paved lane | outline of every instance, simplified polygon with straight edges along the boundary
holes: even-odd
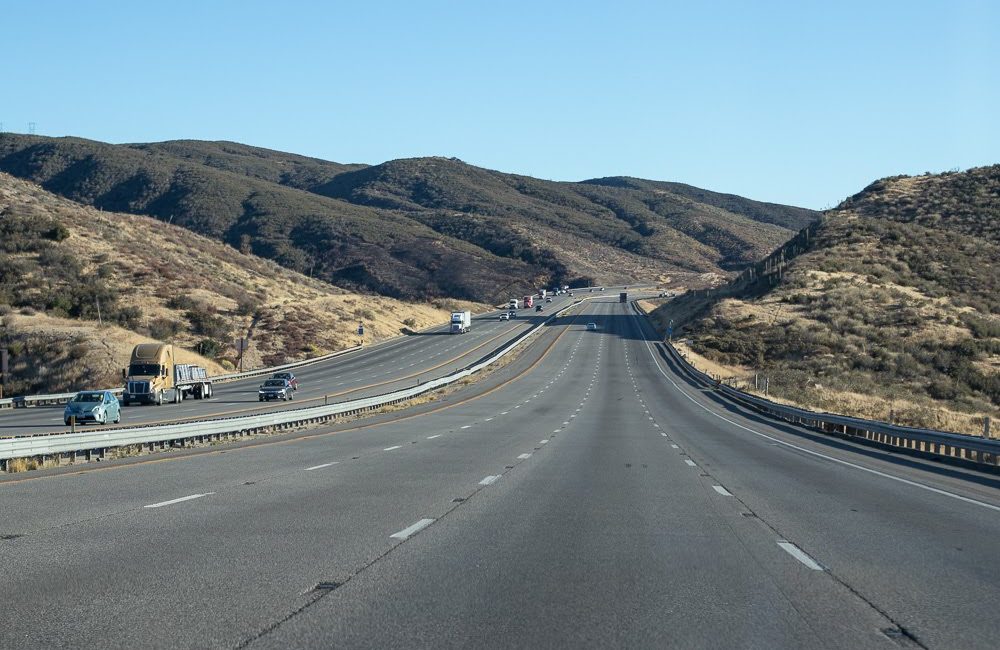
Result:
[[[613,299],[587,305],[578,318],[561,319],[511,364],[441,401],[365,423],[319,429],[312,435],[101,468],[0,481],[0,547],[6,571],[0,590],[5,606],[1,647],[470,647],[891,647],[992,648],[1000,644],[990,615],[1000,592],[995,562],[1000,494],[993,478],[835,441],[762,420],[688,384],[658,356],[635,319]],[[583,330],[591,319],[602,327],[597,333]]]

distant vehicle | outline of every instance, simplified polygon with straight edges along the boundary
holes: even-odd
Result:
[[[519,300],[515,298],[509,300],[508,307],[511,309],[518,309],[519,305]]]
[[[574,294],[571,290],[569,293],[568,291],[568,296],[571,297],[573,297]]]
[[[552,301],[552,298],[546,298],[546,302],[549,303],[553,302]]]
[[[119,400],[109,391],[84,391],[77,394],[66,406],[64,410],[64,422],[69,427],[71,423],[71,418],[75,419],[76,424],[91,421],[103,425],[109,422],[119,423],[121,419],[121,412]]]
[[[605,289],[604,287],[600,287],[599,290],[600,291],[604,291]]]
[[[563,291],[568,291],[570,287],[568,286],[570,285],[564,285],[561,287]]]
[[[536,312],[540,312],[543,311],[543,306],[544,305],[540,304],[536,306]]]
[[[501,321],[506,321],[510,319],[510,316],[508,312],[504,312],[500,314],[499,319]]]
[[[516,311],[511,310],[511,311],[508,312],[508,317],[509,315],[510,319],[515,319],[516,317]]]
[[[593,322],[589,322],[588,324],[587,322],[586,329],[589,331],[595,331],[598,329],[597,324]]]
[[[288,381],[292,387],[292,389],[297,391],[298,387],[298,381],[294,374],[290,372],[277,372],[272,375],[271,379],[283,379]]]
[[[258,398],[261,402],[273,399],[279,399],[286,401],[293,399],[293,389],[290,383],[285,379],[268,379],[259,387],[258,394]]]
[[[124,389],[121,402],[126,407],[134,401],[152,403],[158,405],[163,404],[165,392],[171,392],[173,403],[180,403],[186,395],[198,399],[211,397],[213,393],[212,381],[204,368],[196,365],[175,363],[173,346],[166,344],[138,344],[132,351],[129,368],[122,370]]]
[[[540,291],[539,289],[539,298],[546,298],[547,294],[547,292],[545,289],[541,289]]]
[[[530,308],[533,306],[534,302],[533,296],[523,296],[522,302],[523,308]]]
[[[624,291],[619,293],[619,303],[623,303],[627,302],[627,292]]]
[[[471,311],[452,312],[450,332],[453,334],[459,334],[468,332],[471,328]]]

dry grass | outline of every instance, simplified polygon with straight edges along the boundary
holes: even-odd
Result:
[[[0,212],[53,218],[69,230],[69,238],[52,246],[80,260],[85,274],[101,270],[107,285],[118,288],[121,305],[142,310],[135,332],[115,327],[100,329],[97,323],[54,318],[41,314],[9,317],[8,332],[12,338],[31,336],[54,340],[70,339],[89,347],[84,363],[93,366],[92,379],[111,378],[136,342],[150,341],[151,326],[166,321],[174,322],[178,331],[166,339],[179,348],[192,350],[207,336],[194,332],[186,313],[191,307],[179,307],[171,300],[181,296],[192,301],[194,309],[218,317],[223,328],[212,337],[222,346],[214,362],[183,352],[178,358],[203,365],[218,373],[233,368],[238,360],[231,341],[252,331],[251,346],[243,358],[245,370],[309,357],[357,345],[357,323],[364,322],[366,344],[399,335],[405,329],[418,330],[447,321],[452,307],[482,312],[483,305],[465,302],[409,303],[385,297],[351,293],[286,269],[270,261],[242,253],[226,245],[148,217],[99,211],[56,196],[27,181],[0,174]],[[49,390],[67,390],[73,388],[55,376]],[[44,359],[24,358],[26,364],[44,363]]]

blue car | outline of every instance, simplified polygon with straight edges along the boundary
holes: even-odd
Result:
[[[121,419],[121,409],[118,399],[109,391],[84,391],[77,394],[67,405],[64,412],[64,422],[68,427],[71,422],[71,417],[75,417],[76,424],[91,421],[104,425],[109,422],[118,423]]]

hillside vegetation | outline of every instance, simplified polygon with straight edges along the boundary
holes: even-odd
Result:
[[[1000,165],[960,173],[890,178],[874,183],[728,285],[712,292],[692,292],[657,309],[656,316],[661,323],[670,318],[684,325],[693,352],[746,380],[754,373],[769,377],[771,395],[806,406],[916,425],[981,433],[983,416],[1000,417]]]
[[[426,158],[392,161],[377,166],[345,165],[232,143],[188,141],[126,145],[112,145],[80,139],[0,134],[0,170],[41,184],[47,190],[100,209],[153,216],[274,261],[286,267],[341,286],[412,299],[455,298],[493,302],[535,287],[558,282],[660,281],[673,274],[729,273],[769,252],[818,215],[811,211],[756,202],[684,186],[631,179],[604,179],[582,183],[558,183],[482,169],[454,159]]]
[[[134,343],[161,339],[193,351],[185,357],[218,373],[233,367],[237,360],[232,340],[250,334],[251,346],[244,358],[244,368],[271,365],[356,345],[355,327],[364,321],[367,341],[398,335],[404,328],[418,329],[446,321],[452,303],[408,304],[387,297],[354,294],[172,225],[147,217],[102,211],[58,197],[29,182],[0,173],[0,340],[10,344],[12,377],[4,388],[7,394],[61,391],[87,386],[116,386]]]

